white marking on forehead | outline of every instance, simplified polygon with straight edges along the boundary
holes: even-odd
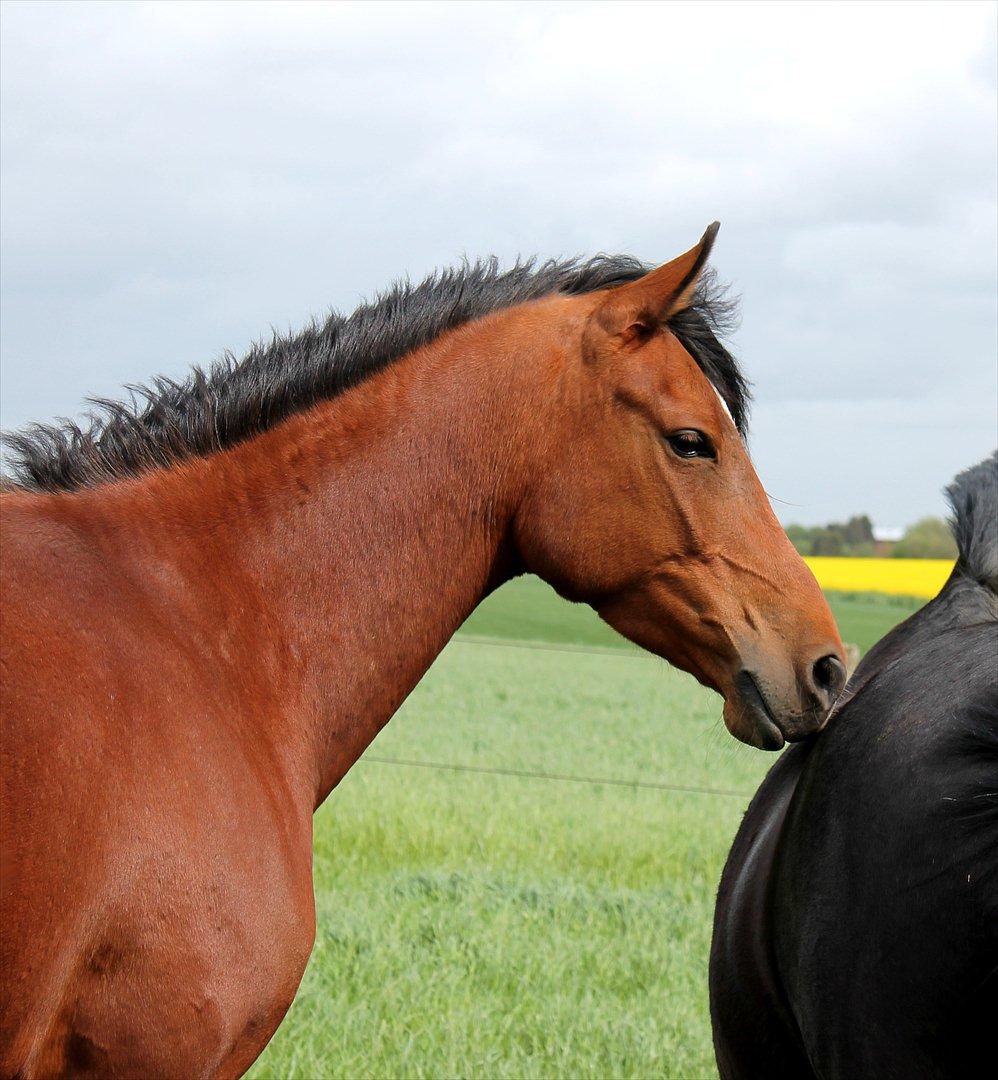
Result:
[[[724,411],[732,421],[734,424],[734,419],[724,399],[713,382],[708,379],[708,381]]]

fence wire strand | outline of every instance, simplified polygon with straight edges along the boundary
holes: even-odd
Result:
[[[610,777],[599,777],[502,767],[475,765],[389,757],[367,753],[361,757],[360,762],[370,762],[387,765],[516,777],[548,781],[577,783],[599,786],[616,786],[692,794],[698,794],[748,799],[753,793],[692,785],[682,785],[660,781]]]
[[[599,777],[497,766],[486,766],[391,757],[366,752],[358,761],[386,765],[522,778],[546,781],[576,783],[594,786],[613,786],[744,799],[751,798],[752,793],[720,788],[691,785],[683,785],[661,781],[614,777]],[[658,660],[655,656],[640,650],[625,647],[599,646],[562,642],[558,643],[499,638],[468,634],[454,636],[453,643],[573,653],[584,653],[613,656],[625,659]]]

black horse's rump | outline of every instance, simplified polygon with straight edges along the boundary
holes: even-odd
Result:
[[[809,743],[794,745],[781,756],[749,807],[727,862],[719,890],[710,965],[711,1010],[718,1065],[723,1077],[906,1077],[977,1076],[989,1057],[993,1068],[998,992],[998,464],[998,454],[958,477],[949,490],[961,558],[941,594],[881,641],[863,660],[826,731]]]

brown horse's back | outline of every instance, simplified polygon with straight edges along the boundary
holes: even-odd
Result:
[[[142,584],[106,557],[90,529],[51,499],[14,495],[3,498],[2,664],[3,674],[2,832],[3,874],[0,958],[0,1076],[70,1073],[192,1075],[205,1069],[206,1047],[215,1047],[212,1072],[239,1072],[260,1050],[292,998],[311,947],[310,810],[273,779],[277,770],[263,748],[240,739],[240,702],[217,697],[195,640],[177,641],[174,626],[145,600]],[[162,1046],[163,1060],[150,1061],[149,1045]],[[104,1060],[104,1046],[116,1049],[113,1063]]]

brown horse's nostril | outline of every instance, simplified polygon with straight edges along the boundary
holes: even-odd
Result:
[[[833,654],[828,654],[815,661],[811,670],[811,688],[821,704],[826,709],[831,708],[845,685],[846,679],[846,672],[844,666],[837,656]]]

